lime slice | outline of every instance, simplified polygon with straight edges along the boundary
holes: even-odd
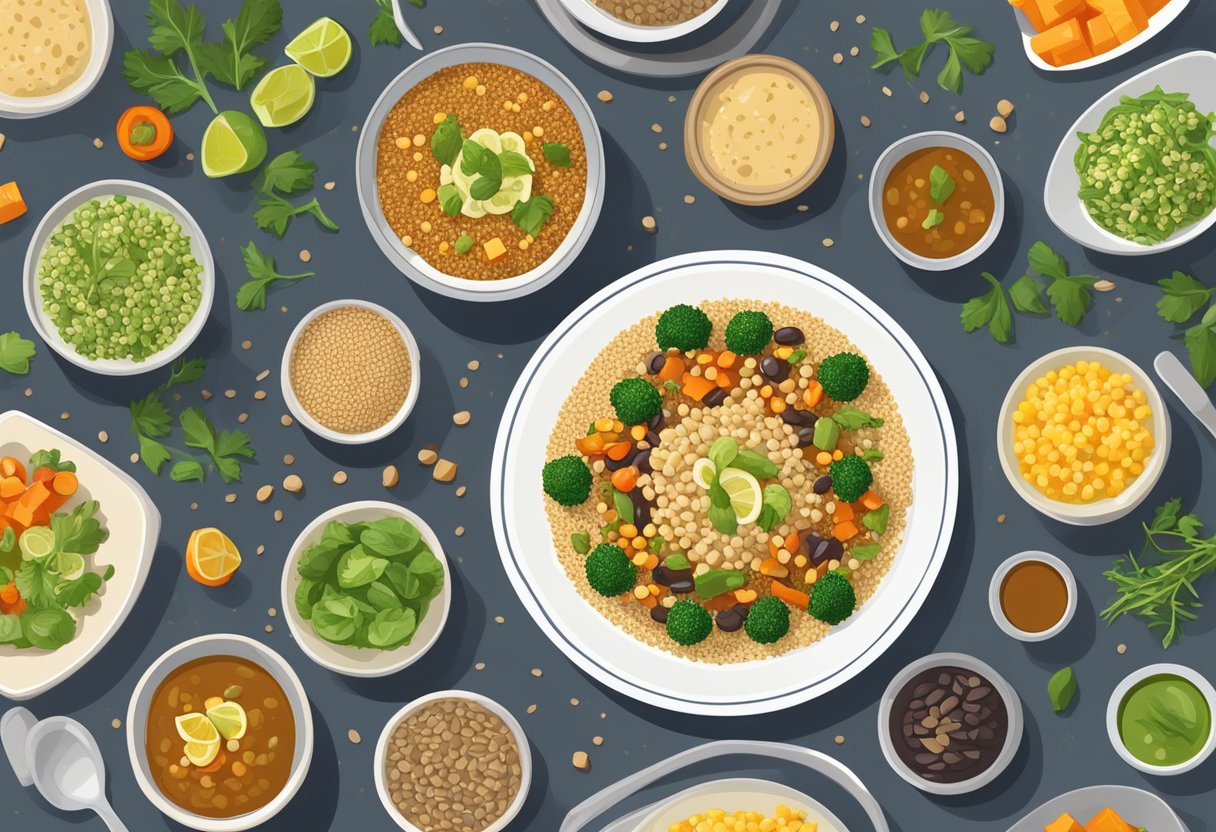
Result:
[[[60,553],[57,557],[57,566],[60,577],[64,580],[70,581],[80,577],[85,572],[85,560],[82,555],[75,553]]]
[[[272,69],[255,87],[250,96],[251,107],[264,127],[285,127],[303,118],[311,108],[315,99],[315,82],[311,74],[296,63]]]
[[[501,153],[503,149],[501,138],[499,133],[491,128],[483,128],[476,131],[469,136],[470,140],[475,142],[497,154]]]
[[[179,736],[186,742],[184,753],[191,764],[200,767],[205,767],[214,761],[220,750],[221,738],[217,729],[206,715],[199,713],[188,713],[176,717],[175,723]]]
[[[215,117],[204,134],[201,149],[202,169],[210,179],[247,172],[258,166],[266,156],[267,142],[261,126],[247,114],[237,111],[224,111]]]
[[[19,547],[24,560],[33,560],[46,556],[53,551],[55,544],[55,534],[50,528],[42,526],[34,526],[24,531],[19,540]]]
[[[762,491],[758,480],[751,474],[739,469],[728,468],[719,475],[719,482],[729,496],[738,524],[746,524],[754,522],[759,516],[762,506]]]
[[[225,740],[239,740],[245,736],[248,725],[246,713],[241,705],[232,701],[225,701],[220,704],[210,708],[206,712],[206,716]]]
[[[694,483],[703,489],[708,490],[716,474],[716,468],[713,462],[706,458],[699,458],[694,465],[692,471],[692,476]]]
[[[503,181],[501,188],[495,195],[484,201],[485,208],[488,213],[498,215],[509,213],[517,203],[529,199],[531,195],[533,178],[530,174],[521,176],[509,177]]]
[[[516,133],[507,131],[500,134],[499,138],[502,150],[505,151],[509,150],[517,152],[526,156],[527,152],[526,144],[522,136]]]
[[[352,41],[348,33],[339,23],[328,17],[322,17],[310,25],[285,47],[285,54],[315,77],[331,77],[346,67],[353,53]]]

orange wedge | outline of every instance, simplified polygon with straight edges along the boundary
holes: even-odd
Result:
[[[187,545],[185,558],[188,575],[197,582],[205,586],[219,586],[227,583],[241,564],[241,556],[232,540],[217,528],[204,528],[193,531]]]

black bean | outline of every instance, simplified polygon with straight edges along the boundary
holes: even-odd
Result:
[[[603,458],[605,469],[609,471],[615,471],[630,465],[633,452],[618,460],[614,460],[606,456]]]
[[[650,461],[651,449],[640,450],[633,460],[633,465],[638,468],[639,472],[645,474],[653,473],[653,468]]]
[[[660,445],[661,441],[659,435],[653,431],[648,430],[645,435],[645,440],[652,448]]]
[[[726,399],[728,394],[726,390],[722,388],[716,387],[704,395],[703,404],[709,407],[716,407],[721,405]]]
[[[805,342],[805,337],[803,333],[798,327],[779,327],[774,333],[774,341],[780,345],[789,346],[794,346],[799,345]]]
[[[760,360],[759,367],[762,374],[771,381],[778,382],[784,381],[788,378],[790,366],[787,362],[778,359],[771,355],[767,355]]]
[[[668,608],[660,604],[659,604],[651,609],[650,613],[651,619],[660,624],[666,624],[668,617]]]
[[[650,523],[652,507],[643,494],[641,488],[635,488],[629,492],[629,496],[634,507],[634,519],[633,524],[639,529]]]
[[[663,353],[654,352],[649,355],[646,361],[646,365],[651,374],[658,374],[662,369],[666,361],[666,357]]]
[[[734,632],[739,630],[743,625],[743,619],[732,607],[732,609],[719,612],[715,618],[715,622],[719,629],[725,632]]]
[[[824,494],[832,488],[832,481],[830,475],[822,475],[815,480],[812,487],[815,494]]]
[[[805,448],[814,444],[814,429],[810,427],[803,427],[798,430],[796,434],[798,442],[797,448]],[[830,478],[826,478],[829,480],[828,486],[830,487]]]
[[[688,594],[692,592],[695,586],[694,581],[690,578],[682,578],[671,581],[673,582],[668,587],[673,594]]]
[[[651,418],[647,424],[648,431],[656,433],[662,429],[665,424],[665,416],[661,411]],[[653,444],[658,445],[657,439]]]
[[[818,420],[817,416],[809,411],[789,407],[781,412],[780,416],[785,423],[793,426],[802,427],[813,428]]]

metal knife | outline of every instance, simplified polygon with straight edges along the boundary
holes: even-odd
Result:
[[[1173,352],[1165,351],[1159,354],[1154,361],[1154,368],[1159,377],[1184,405],[1212,435],[1216,438],[1216,406],[1209,398],[1206,392]]]
[[[400,0],[392,0],[392,5],[394,20],[398,29],[407,42],[417,50],[423,51],[424,47],[419,39],[413,32],[406,22],[403,15]]]

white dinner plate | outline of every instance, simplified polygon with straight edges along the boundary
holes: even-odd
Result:
[[[1082,70],[1098,66],[1126,55],[1155,37],[1172,24],[1190,4],[1191,0],[1171,0],[1150,18],[1148,27],[1132,39],[1104,53],[1085,60],[1061,66],[1053,66],[1042,59],[1032,48],[1031,40],[1037,33],[1027,17],[1020,9],[1012,8],[1021,31],[1024,48],[1029,61],[1038,69],[1049,72],[1061,72]]]
[[[1137,75],[1117,86],[1092,105],[1066,132],[1052,161],[1046,180],[1044,198],[1047,214],[1060,231],[1086,248],[1109,254],[1131,256],[1154,254],[1172,249],[1194,240],[1216,224],[1216,210],[1200,220],[1178,230],[1166,240],[1153,245],[1142,245],[1108,232],[1092,220],[1078,195],[1079,178],[1074,166],[1074,157],[1080,145],[1078,133],[1096,130],[1107,112],[1118,104],[1123,96],[1139,97],[1160,85],[1165,92],[1187,92],[1196,109],[1204,115],[1216,110],[1216,54],[1206,51],[1192,51],[1167,60]]]
[[[814,265],[767,252],[721,251],[687,254],[649,265],[609,285],[582,304],[545,339],[521,375],[503,414],[491,472],[492,518],[502,561],[517,593],[542,630],[569,659],[598,682],[648,704],[701,715],[731,716],[769,712],[799,704],[835,689],[873,662],[900,635],[920,608],[942,565],[954,527],[958,490],[958,457],[953,423],[942,390],[926,359],[908,336],[884,311],[846,282]],[[820,315],[856,344],[890,388],[906,424],[914,457],[913,496],[903,543],[877,593],[851,618],[818,643],[758,662],[716,665],[691,661],[637,641],[612,624],[583,599],[558,561],[546,512],[540,476],[551,428],[566,397],[584,372],[588,360],[621,331],[674,304],[744,297],[787,304]]]
[[[1066,812],[1083,824],[1108,805],[1134,827],[1143,827],[1153,832],[1189,832],[1184,823],[1165,801],[1152,793],[1132,787],[1116,785],[1104,785],[1079,789],[1060,796],[1040,806],[1012,826],[1007,832],[1043,832],[1044,827]]]

